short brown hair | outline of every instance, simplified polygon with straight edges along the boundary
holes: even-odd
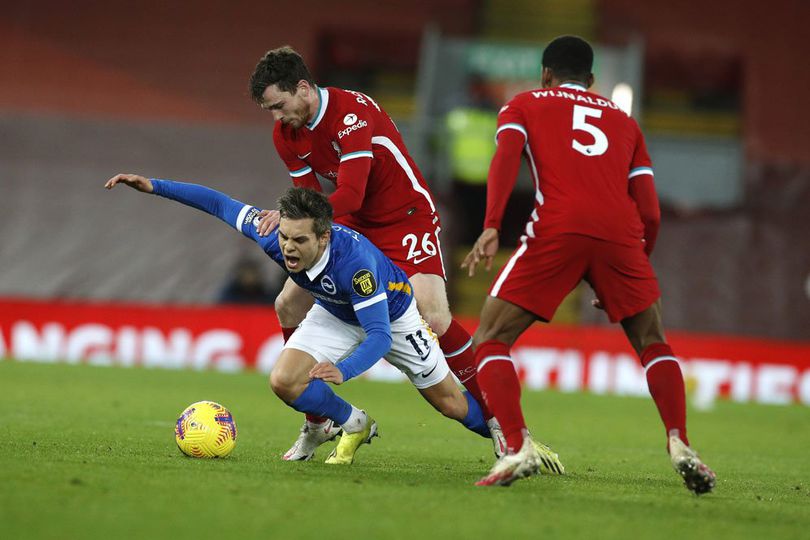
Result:
[[[252,99],[258,103],[262,104],[264,91],[270,86],[276,84],[280,90],[294,93],[300,80],[304,80],[314,86],[314,80],[302,58],[291,46],[286,45],[269,51],[261,58],[251,76],[249,85]]]
[[[297,220],[311,218],[313,219],[313,228],[317,238],[331,230],[333,211],[327,197],[323,194],[313,190],[301,187],[293,187],[288,190],[278,199],[277,203],[280,216],[287,219]]]

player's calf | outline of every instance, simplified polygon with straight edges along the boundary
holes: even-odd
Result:
[[[305,391],[308,381],[296,373],[279,368],[272,371],[269,380],[270,386],[275,395],[289,405],[299,396]]]

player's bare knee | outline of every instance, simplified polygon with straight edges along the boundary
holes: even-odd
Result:
[[[432,275],[416,274],[411,277],[415,297],[420,315],[438,336],[442,336],[448,329],[452,321],[452,316],[450,312],[444,280],[438,276]]]
[[[422,312],[420,308],[420,313],[425,321],[436,335],[441,336],[446,332],[450,325],[452,319],[449,310],[433,309]]]
[[[277,370],[273,370],[269,377],[269,384],[271,389],[279,398],[284,399],[283,396],[285,393],[285,381],[283,375]]]
[[[290,304],[287,297],[286,297],[283,292],[275,298],[274,306],[277,316],[282,327],[291,327],[295,324],[292,320],[292,314],[289,306]]]
[[[279,398],[288,403],[294,401],[302,391],[302,382],[295,374],[283,369],[275,369],[271,372],[269,380],[271,389]]]

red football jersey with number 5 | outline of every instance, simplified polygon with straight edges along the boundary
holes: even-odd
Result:
[[[635,202],[629,194],[629,183],[636,177],[653,174],[651,163],[642,134],[636,122],[612,102],[575,84],[566,84],[559,87],[534,90],[518,94],[502,108],[499,114],[497,136],[505,130],[515,130],[523,134],[526,143],[524,150],[536,189],[534,210],[527,228],[527,235],[540,237],[569,233],[580,234],[630,245],[637,245],[645,233]],[[487,226],[499,226],[501,216],[487,215]]]

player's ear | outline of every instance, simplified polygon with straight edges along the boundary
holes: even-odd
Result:
[[[590,88],[593,86],[594,82],[594,77],[593,73],[589,73],[586,79],[586,88]]]
[[[321,246],[326,246],[328,243],[331,237],[331,226],[330,229],[325,232],[324,234],[319,237],[319,242]]]
[[[308,81],[301,79],[297,84],[297,91],[301,93],[302,97],[308,97],[310,92],[312,91],[312,87]]]
[[[550,68],[543,66],[541,74],[541,86],[544,88],[548,88],[552,86],[553,74]]]

